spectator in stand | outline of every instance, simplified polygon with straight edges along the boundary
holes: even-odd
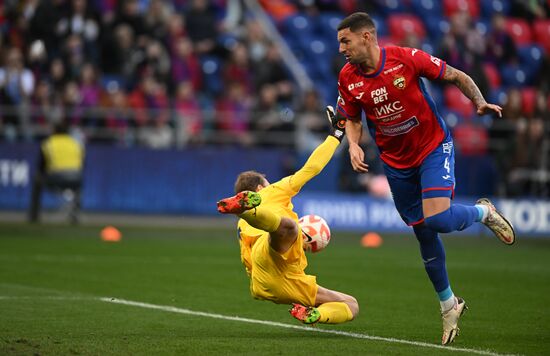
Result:
[[[97,62],[99,56],[97,43],[100,33],[99,21],[96,15],[91,10],[86,0],[70,0],[70,11],[60,18],[55,26],[57,39],[60,43],[65,39],[69,37],[78,37],[82,43],[84,56],[89,61]]]
[[[512,114],[516,115],[516,130],[514,135],[515,147],[514,152],[509,156],[512,158],[511,167],[508,177],[508,195],[516,196],[528,194],[534,196],[541,196],[544,192],[548,193],[548,189],[549,181],[544,181],[542,172],[549,171],[548,155],[550,154],[550,142],[548,133],[550,128],[550,115],[548,108],[547,96],[543,91],[539,90],[536,95],[535,106],[534,113],[530,116],[526,116],[522,109],[521,95],[518,90],[512,90],[509,94],[509,100]]]
[[[226,0],[226,13],[223,19],[221,26],[223,32],[231,33],[237,35],[242,32],[244,28],[243,24],[244,20],[244,4],[243,0]]]
[[[184,16],[178,13],[172,13],[169,17],[167,21],[167,35],[166,42],[169,48],[171,53],[173,53],[175,44],[179,39],[183,37],[187,37],[185,26],[185,21]]]
[[[145,23],[147,27],[147,32],[150,36],[158,41],[165,41],[168,34],[168,25],[171,13],[173,13],[173,9],[169,2],[161,0],[150,0],[148,9],[145,15]]]
[[[202,69],[198,58],[193,51],[192,43],[188,37],[181,37],[176,40],[171,56],[172,60],[171,71],[173,86],[180,82],[191,81],[194,91],[199,92],[202,87]]]
[[[24,63],[21,51],[15,47],[11,47],[6,51],[6,55],[3,67],[0,67],[0,105],[13,106],[13,109],[5,112],[2,118],[2,123],[4,134],[8,140],[15,140],[17,136],[17,131],[21,129],[21,135],[28,131],[28,116],[25,112],[26,105],[28,105],[35,86],[35,80],[33,74],[29,69],[24,67]]]
[[[545,126],[543,120],[537,116],[528,120],[525,125],[520,126],[520,130],[517,133],[517,140],[516,151],[514,157],[513,167],[509,173],[508,178],[508,195],[515,196],[523,195],[527,194],[535,197],[540,195],[539,187],[541,174],[539,172],[548,170],[544,165],[543,156],[544,158],[544,150],[548,151],[548,140],[545,136]],[[543,183],[548,184],[548,182],[541,182]]]
[[[522,112],[521,101],[521,92],[517,89],[512,89],[507,94],[503,107],[503,111],[504,115],[502,120],[494,120],[489,130],[491,153],[493,155],[498,171],[506,175],[512,170],[514,162],[514,156],[516,149],[518,132],[525,123],[526,119]],[[502,195],[506,195],[509,190],[506,180],[499,182],[498,190]]]
[[[244,39],[249,52],[250,59],[254,65],[261,62],[266,57],[267,50],[270,45],[270,41],[266,36],[261,25],[258,20],[251,19],[246,22],[246,31]]]
[[[517,52],[516,47],[511,37],[507,32],[505,27],[506,19],[502,14],[496,13],[492,18],[491,25],[492,23],[491,29],[486,41],[487,45],[486,60],[500,66],[517,60]]]
[[[69,79],[76,79],[80,76],[80,72],[86,60],[86,56],[82,39],[77,35],[71,35],[63,42],[62,53],[63,57],[65,60],[66,68]]]
[[[267,84],[274,86],[277,92],[277,102],[289,102],[292,100],[293,88],[292,82],[285,66],[282,61],[278,47],[274,44],[270,44],[264,59],[255,63],[254,71],[256,80],[255,87],[260,88]]]
[[[198,101],[191,81],[181,81],[178,85],[175,98],[174,107],[176,115],[177,136],[178,147],[188,143],[195,144],[202,142],[203,119],[204,120],[201,108]]]
[[[243,43],[239,42],[235,46],[231,51],[229,59],[224,66],[223,73],[224,83],[239,82],[247,94],[252,94],[254,90],[252,75],[252,70],[249,61],[248,53],[247,49]]]
[[[477,84],[482,94],[487,97],[489,90],[489,86],[488,81],[483,70],[482,59],[485,54],[485,42],[482,36],[472,27],[470,15],[467,11],[463,11],[453,14],[450,20],[450,30],[444,37],[440,45],[440,52],[439,57],[445,59],[447,63],[456,68],[468,73]]]
[[[213,54],[217,49],[218,26],[213,11],[209,8],[209,4],[207,0],[191,0],[190,9],[185,13],[186,23],[186,30],[194,45],[195,51],[198,54]]]
[[[142,70],[141,71],[142,73],[146,72],[151,74],[161,82],[165,85],[170,82],[170,58],[168,53],[164,46],[159,41],[155,40],[150,40],[146,46],[145,57]]]
[[[135,141],[135,136],[132,130],[129,129],[133,119],[131,111],[129,108],[128,99],[124,90],[119,86],[117,82],[113,81],[107,85],[107,89],[100,99],[101,107],[105,109],[104,115],[105,125],[109,130],[109,132],[98,136],[100,140],[119,142],[130,147]]]
[[[54,102],[54,94],[52,88],[47,80],[42,80],[38,82],[31,101],[32,105],[32,122],[37,128],[38,137],[43,137],[52,125],[52,123],[61,120],[61,114],[58,106]]]
[[[299,107],[296,112],[296,128],[295,137],[296,141],[295,145],[299,152],[304,153],[310,153],[319,145],[323,142],[326,137],[326,126],[325,107],[321,102],[318,91],[311,89],[304,94]]]
[[[117,2],[118,6],[117,13],[114,21],[115,27],[121,24],[124,24],[130,26],[136,38],[136,41],[139,46],[142,46],[146,40],[147,32],[147,26],[144,18],[139,9],[139,2],[136,0],[122,0]]]
[[[33,39],[39,39],[43,40],[49,55],[53,57],[58,56],[59,44],[56,34],[56,25],[61,18],[65,13],[64,9],[66,0],[43,0],[38,2],[38,4],[32,16],[29,21],[29,37]]]
[[[139,84],[129,96],[129,105],[133,110],[135,122],[136,126],[141,128],[148,127],[158,127],[168,123],[169,117],[169,113],[166,109],[169,107],[169,103],[166,91],[164,85],[160,83],[151,75],[144,76]]]
[[[53,91],[57,94],[61,93],[67,81],[67,77],[64,63],[61,58],[54,58],[50,64],[49,75],[49,80],[52,86]]]
[[[272,147],[277,146],[282,147],[293,148],[295,140],[293,136],[294,128],[293,116],[287,111],[283,111],[277,100],[278,96],[278,92],[276,86],[267,84],[259,89],[259,95],[252,111],[252,128],[255,134],[255,143],[261,146]]]
[[[67,82],[63,91],[62,101],[64,109],[66,119],[69,124],[74,127],[82,127],[84,123],[83,118],[83,111],[81,105],[81,97],[79,87],[76,81],[71,80]]]
[[[101,92],[101,88],[98,83],[96,69],[92,63],[85,63],[82,67],[82,69],[80,73],[79,88],[81,99],[80,105],[83,107],[83,124],[88,127],[101,127],[105,125],[97,115],[96,117],[95,110],[99,103]]]
[[[216,114],[216,131],[224,136],[218,136],[217,142],[224,143],[237,144],[247,146],[251,145],[253,141],[250,135],[250,104],[248,100],[249,95],[241,82],[231,82],[227,84],[226,95],[220,97],[215,104]]]
[[[121,24],[114,28],[114,42],[112,47],[107,48],[104,54],[105,58],[103,62],[103,68],[106,73],[120,75],[129,86],[135,79],[138,66],[144,55],[142,50],[136,46],[134,38],[134,33],[131,27],[125,24]]]

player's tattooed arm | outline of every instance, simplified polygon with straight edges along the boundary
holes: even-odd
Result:
[[[443,80],[450,82],[457,86],[463,93],[467,97],[478,107],[485,102],[485,100],[477,85],[475,83],[470,76],[459,70],[458,70],[447,64],[444,75]]]
[[[461,92],[473,102],[477,109],[477,114],[482,115],[487,114],[492,112],[497,113],[501,118],[502,114],[502,108],[497,105],[487,103],[478,87],[470,76],[463,72],[447,64],[443,78],[443,80],[455,84],[461,91]]]

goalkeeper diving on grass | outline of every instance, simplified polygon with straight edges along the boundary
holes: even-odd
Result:
[[[304,166],[294,174],[270,184],[263,174],[253,171],[242,172],[238,177],[235,184],[235,196],[220,200],[217,204],[218,212],[225,214],[235,214],[239,217],[238,230],[240,240],[241,258],[250,279],[250,292],[255,299],[269,300],[278,304],[291,304],[290,314],[305,324],[321,323],[336,324],[353,320],[359,312],[358,301],[352,296],[319,286],[315,276],[306,274],[307,260],[304,250],[302,233],[298,221],[298,216],[293,210],[292,199],[306,183],[322,171],[334,154],[344,135],[345,121],[336,119],[333,107],[327,106],[327,114],[332,126],[331,132],[323,143],[314,150]]]

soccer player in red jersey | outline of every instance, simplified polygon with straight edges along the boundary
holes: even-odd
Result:
[[[510,245],[516,240],[512,225],[499,213],[488,199],[479,199],[476,205],[470,206],[451,203],[455,187],[454,166],[454,150],[452,138],[432,99],[426,90],[421,78],[446,81],[455,85],[473,102],[479,115],[494,114],[501,116],[502,107],[486,102],[476,84],[467,74],[450,66],[443,61],[418,49],[393,46],[383,47],[378,46],[375,25],[368,14],[359,12],[350,15],[338,25],[339,50],[348,61],[340,72],[338,86],[338,115],[345,117],[351,163],[356,172],[368,172],[368,166],[364,161],[364,153],[358,144],[362,133],[362,112],[364,112],[368,129],[379,149],[396,207],[404,221],[412,227],[418,240],[426,271],[440,300],[443,323],[442,345],[452,343],[458,332],[458,319],[467,308],[463,299],[455,296],[450,286],[446,269],[444,248],[438,233],[446,233],[464,229],[478,221],[488,226],[503,243]]]

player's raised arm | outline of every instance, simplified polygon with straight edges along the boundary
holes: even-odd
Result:
[[[492,112],[496,113],[500,117],[502,117],[502,108],[498,105],[487,103],[478,87],[470,76],[463,72],[447,64],[443,78],[443,80],[452,83],[458,87],[464,95],[472,101],[476,107],[478,115],[488,114]]]

